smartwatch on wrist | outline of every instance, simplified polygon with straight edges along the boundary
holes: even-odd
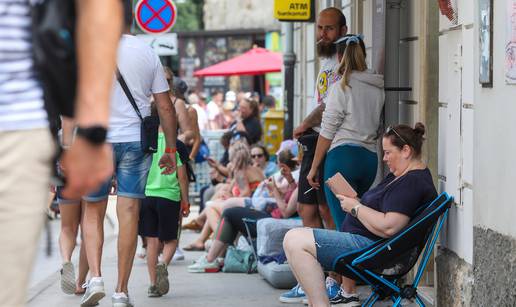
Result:
[[[90,143],[94,145],[100,145],[104,143],[105,143],[107,135],[107,130],[106,128],[102,126],[98,126],[82,127],[78,126],[76,130],[76,135],[81,137],[86,140]]]

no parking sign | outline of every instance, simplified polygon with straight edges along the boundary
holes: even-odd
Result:
[[[135,11],[135,18],[137,23],[142,30],[143,31],[150,34],[155,34],[166,33],[173,27],[177,17],[177,10],[172,0],[140,0],[136,6]]]

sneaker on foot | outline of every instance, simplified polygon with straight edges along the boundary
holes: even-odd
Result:
[[[102,277],[92,277],[86,286],[86,290],[84,294],[81,299],[81,307],[88,306],[93,306],[97,304],[105,295],[104,284]]]
[[[300,284],[298,284],[290,290],[282,294],[279,298],[280,302],[285,303],[301,303],[304,301],[302,300],[306,298],[306,295],[302,288]]]
[[[165,263],[161,262],[156,265],[156,287],[158,291],[161,295],[166,295],[169,291],[169,286],[168,273],[167,266]]]
[[[206,255],[202,255],[193,265],[188,266],[188,272],[193,273],[215,273],[219,271],[220,267],[218,261],[208,262],[206,258]]]
[[[341,289],[338,294],[338,301],[337,298],[332,303],[331,301],[331,305],[335,305],[341,307],[360,307],[361,305],[360,300],[357,294],[356,293],[352,294],[345,294],[342,289]]]
[[[115,292],[112,296],[112,307],[134,307],[128,295],[123,292]]]
[[[63,262],[62,268],[60,271],[61,276],[60,285],[63,292],[67,294],[74,294],[76,289],[75,280],[75,274],[74,267],[73,263],[69,262],[65,262],[64,264]]]
[[[181,261],[185,259],[184,253],[182,249],[181,248],[177,248],[176,251],[173,256],[172,261],[173,262]]]
[[[327,295],[331,304],[333,304],[340,303],[341,299],[340,293],[341,288],[337,281],[331,277],[328,276],[326,279],[326,289]]]
[[[148,290],[148,297],[161,297],[162,295],[158,290],[158,289],[155,285],[151,285]]]
[[[146,248],[142,246],[139,246],[137,253],[136,252],[137,257],[141,259],[145,259],[146,255]]]

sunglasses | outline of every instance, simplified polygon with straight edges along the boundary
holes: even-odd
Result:
[[[254,158],[260,158],[264,157],[264,154],[252,154],[251,157]]]
[[[409,144],[395,129],[391,126],[389,126],[386,131],[386,134],[389,134],[391,131],[400,139],[406,144],[409,145]]]

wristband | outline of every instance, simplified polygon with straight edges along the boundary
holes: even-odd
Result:
[[[176,148],[166,147],[165,149],[165,153],[174,154],[178,151],[177,150]]]

